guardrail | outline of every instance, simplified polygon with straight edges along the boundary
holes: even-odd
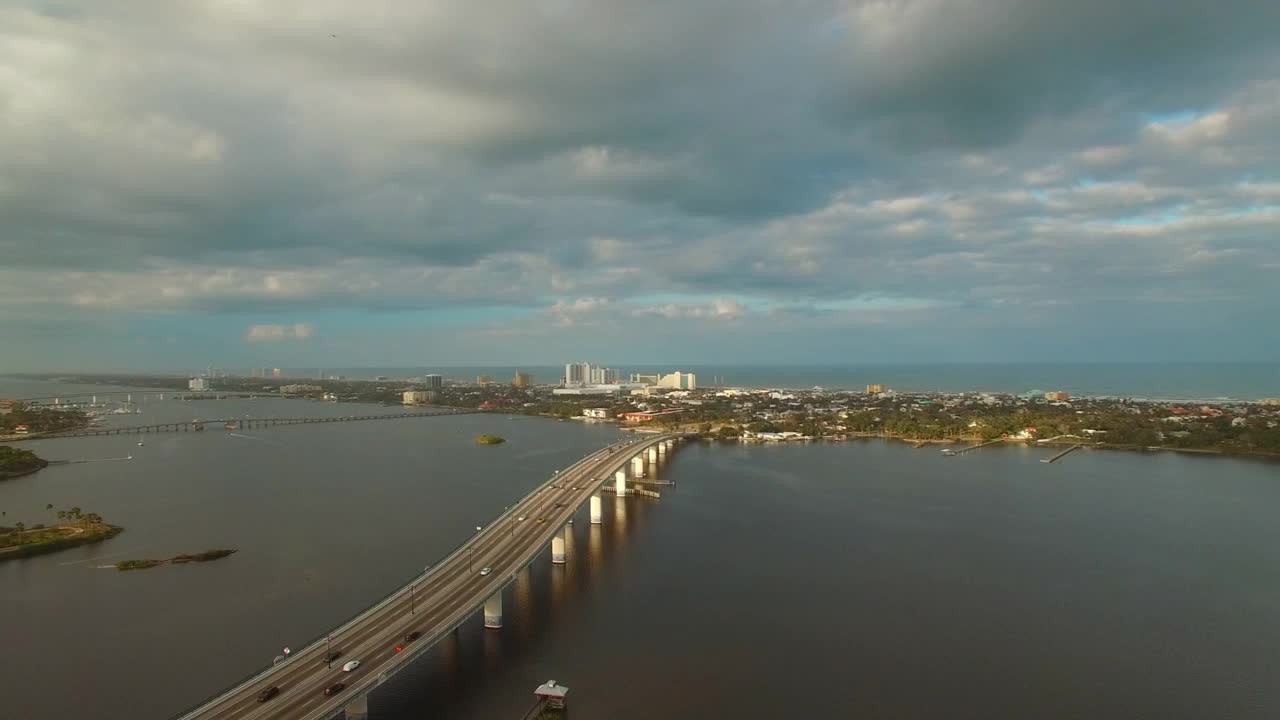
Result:
[[[208,696],[194,707],[175,717],[179,720],[189,720],[196,717],[216,702],[220,698],[247,685],[253,684],[281,667],[290,666],[298,659],[319,648],[326,638],[338,635],[372,616],[395,600],[404,596],[412,586],[431,577],[437,570],[461,554],[481,534],[476,534],[464,540],[442,559],[433,564],[430,569],[414,577],[408,582],[392,591],[373,605],[358,612],[337,628],[324,633],[308,642],[299,651],[292,653],[288,659],[278,664],[270,665],[245,677]],[[488,523],[486,529],[497,527],[500,522],[508,517],[515,509],[554,482],[560,475],[591,461],[611,448],[624,447],[633,441],[624,441],[606,446],[575,462],[529,492],[506,510]]]

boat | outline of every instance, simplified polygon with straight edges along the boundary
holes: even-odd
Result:
[[[224,429],[229,430],[236,430],[236,425],[232,422],[228,421],[224,423]]]
[[[143,441],[139,441],[136,445],[140,447],[145,445]]]

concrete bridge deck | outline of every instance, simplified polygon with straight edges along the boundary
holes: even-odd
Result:
[[[606,480],[616,489],[624,489],[628,463],[643,476],[646,453],[650,464],[673,451],[683,434],[673,433],[620,442],[600,450],[554,475],[441,561],[346,624],[291,655],[289,659],[267,669],[180,716],[181,720],[264,720],[271,719],[322,720],[344,714],[350,719],[367,717],[367,694],[483,607],[486,627],[502,627],[502,590],[551,542],[553,563],[565,563],[563,528],[584,503],[590,502],[592,523],[601,522],[599,491]],[[279,695],[261,704],[257,700],[258,692],[273,685],[279,688]],[[328,648],[341,649],[343,656],[329,668],[323,660]],[[324,695],[324,690],[338,681],[347,686],[330,698]],[[342,672],[341,664],[356,659],[361,665],[355,672]],[[420,639],[405,644],[403,637],[412,630],[422,633]],[[493,568],[486,576],[479,573],[484,567]]]

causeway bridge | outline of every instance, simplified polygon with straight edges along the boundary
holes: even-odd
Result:
[[[48,439],[73,437],[171,432],[197,432],[209,429],[243,430],[282,425],[346,422],[487,413],[491,411],[465,408],[441,408],[436,410],[423,412],[405,412],[370,415],[355,415],[324,417],[266,418],[241,418],[197,420],[134,426],[104,427],[95,427],[43,434],[30,435],[29,439]]]
[[[568,560],[565,550],[567,524],[584,504],[589,504],[592,524],[602,523],[602,490],[607,486],[615,495],[640,494],[627,480],[642,480],[688,438],[684,433],[671,433],[619,442],[597,451],[558,472],[429,569],[365,611],[276,664],[223,691],[180,716],[178,720],[292,720],[367,719],[369,694],[481,610],[487,631],[497,631],[503,626],[503,590],[550,542],[552,563],[563,564]],[[271,698],[259,703],[259,693],[273,687],[279,691]],[[360,667],[344,673],[342,664],[358,659]],[[325,660],[330,650],[341,650],[341,657],[330,663]],[[345,687],[327,696],[325,690],[343,682]],[[421,634],[413,641],[406,639],[412,631]]]

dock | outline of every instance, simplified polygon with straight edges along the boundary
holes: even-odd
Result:
[[[992,440],[982,443],[957,450],[950,450],[949,455],[956,456],[991,445],[1004,442],[1005,438],[997,438]]]
[[[1050,457],[1041,459],[1041,463],[1053,463],[1070,453],[1084,446],[1083,444],[1075,444],[1061,451]]]

